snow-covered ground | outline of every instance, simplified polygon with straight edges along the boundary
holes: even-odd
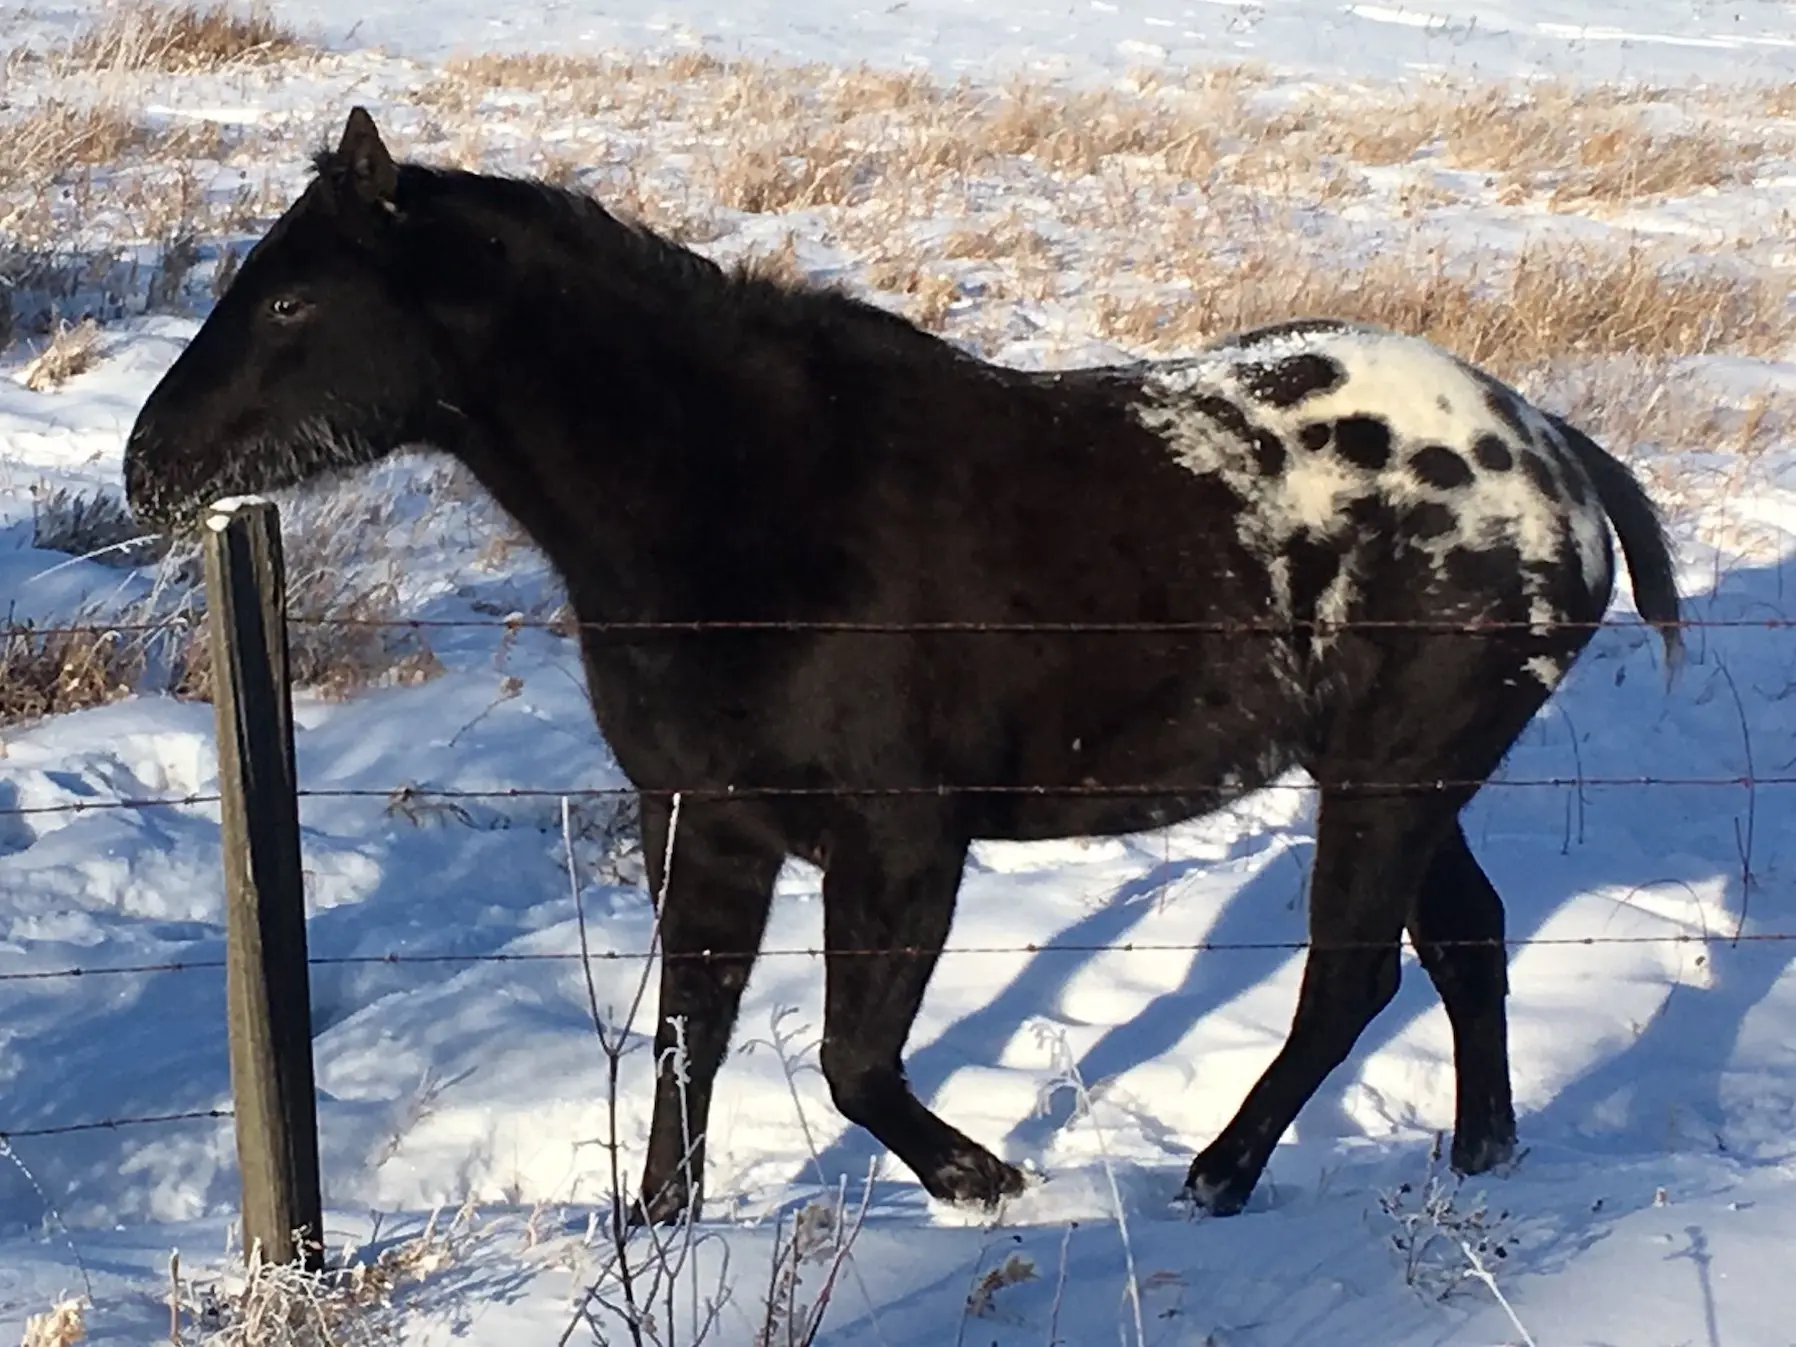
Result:
[[[523,9],[466,0],[433,2],[426,20],[412,0],[281,0],[277,12],[337,45],[372,45],[423,59],[454,51],[662,45],[670,41],[701,42],[720,51],[834,62],[863,60],[922,65],[948,76],[1016,69],[1095,69],[1167,59],[1180,63],[1264,58],[1294,68],[1381,78],[1425,67],[1503,77],[1549,72],[1587,78],[1787,78],[1796,50],[1787,4],[1775,0],[1426,0],[1422,3],[1323,3],[1307,0],[848,0],[550,0]],[[88,17],[92,4],[31,5],[28,22],[43,31],[69,31]]]
[[[1782,567],[1796,533],[1796,441],[1758,437],[1749,456],[1628,446],[1673,495],[1691,617],[1728,624],[1692,633],[1692,664],[1667,692],[1655,643],[1636,627],[1605,630],[1471,813],[1470,836],[1509,906],[1514,1077],[1526,1156],[1512,1174],[1472,1181],[1416,1226],[1421,1276],[1405,1278],[1404,1213],[1423,1205],[1433,1139],[1453,1118],[1447,1022],[1419,969],[1300,1118],[1245,1215],[1196,1222],[1170,1203],[1191,1156],[1231,1114],[1284,1035],[1300,971],[1312,803],[1301,788],[1270,790],[1216,817],[1145,837],[979,848],[946,958],[910,1042],[909,1073],[920,1094],[964,1131],[1051,1176],[989,1226],[937,1205],[834,1112],[814,1064],[822,997],[816,872],[790,867],[713,1108],[704,1272],[734,1287],[717,1340],[747,1344],[760,1323],[776,1217],[879,1164],[868,1213],[820,1339],[829,1344],[1094,1343],[1134,1334],[1130,1265],[1147,1342],[1169,1344],[1483,1343],[1786,1346],[1796,1341],[1781,1281],[1796,1221],[1796,898],[1787,869],[1796,823],[1796,636],[1752,622],[1791,616]],[[478,1229],[411,1297],[403,1341],[555,1342],[602,1254],[587,1225],[606,1200],[604,1071],[588,1016],[558,799],[467,799],[450,808],[385,799],[396,788],[595,790],[621,784],[586,711],[573,644],[550,631],[433,630],[440,677],[340,698],[301,693],[296,713],[305,832],[323,1157],[332,1245],[414,1233],[436,1206],[476,1202]],[[0,733],[0,1132],[14,1137],[0,1162],[0,1336],[67,1293],[86,1295],[94,1342],[159,1341],[171,1249],[192,1277],[222,1267],[237,1193],[230,1122],[212,1118],[40,1135],[69,1125],[228,1107],[216,806],[55,811],[51,806],[208,793],[215,785],[211,707],[144,695]],[[811,0],[607,4],[293,0],[276,10],[341,51],[308,75],[167,82],[157,116],[278,122],[315,141],[335,128],[351,95],[401,130],[422,125],[404,101],[450,51],[690,47],[999,77],[1257,59],[1293,85],[1405,79],[1430,72],[1659,82],[1796,79],[1796,6],[1764,0],[1359,4],[910,0],[862,7]],[[0,360],[0,599],[39,621],[141,598],[156,575],[33,547],[33,491],[118,489],[122,440],[138,404],[198,323],[193,310],[109,323],[99,365],[50,393],[22,386],[28,342]],[[538,560],[440,469],[403,461],[360,483],[359,568],[392,580],[394,612],[439,619],[551,614],[557,598]],[[1630,208],[1623,218],[1541,217],[1539,228],[1730,239],[1745,218],[1787,241],[1796,184],[1788,166],[1746,190]],[[609,804],[587,799],[574,849],[596,949],[640,951],[651,933],[637,869],[608,837]],[[1796,394],[1796,350],[1694,363],[1723,404]],[[645,1052],[626,1059],[619,1109],[629,1175],[648,1116]],[[998,359],[1071,362],[1105,353],[1047,330],[996,342]],[[1473,1280],[1456,1238],[1483,1197],[1498,1297]],[[21,41],[65,38],[93,15],[79,5],[7,15]],[[1473,204],[1452,246],[1514,245],[1520,225]],[[639,965],[595,963],[601,1002],[627,1004]],[[801,215],[800,262],[827,272],[839,247]],[[776,219],[738,221],[718,255],[782,237]],[[342,527],[341,501],[301,502],[294,527]],[[1014,1255],[1034,1270],[974,1299],[977,1282]],[[176,963],[200,968],[61,978],[27,974]],[[298,140],[272,173],[277,195],[302,169]],[[1539,784],[1646,777],[1686,784]]]

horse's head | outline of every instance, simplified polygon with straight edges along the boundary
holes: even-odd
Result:
[[[190,526],[213,498],[274,490],[369,462],[406,443],[426,439],[448,390],[440,337],[427,306],[418,302],[419,280],[432,269],[428,233],[405,229],[405,182],[412,172],[395,164],[366,110],[352,110],[338,148],[316,156],[314,179],[250,252],[211,314],[141,407],[125,449],[124,472],[129,506],[141,523],[174,531]]]

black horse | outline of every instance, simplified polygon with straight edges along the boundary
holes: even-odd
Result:
[[[1192,1163],[1187,1192],[1215,1213],[1239,1210],[1288,1124],[1395,991],[1406,927],[1450,1015],[1458,1077],[1454,1167],[1479,1173],[1513,1155],[1502,903],[1468,845],[1458,817],[1588,641],[1613,594],[1610,522],[1671,665],[1681,651],[1672,564],[1654,507],[1628,470],[1578,431],[1419,338],[1312,319],[1230,337],[1187,359],[1041,373],[998,367],[846,294],[725,270],[578,195],[530,182],[396,163],[360,107],[304,192],[262,239],[139,414],[124,455],[128,501],[145,525],[182,530],[217,496],[274,490],[366,463],[402,445],[431,445],[463,462],[554,562],[579,620],[596,721],[641,796],[651,885],[660,892],[673,793],[683,792],[665,900],[657,1052],[664,1065],[684,1017],[692,1148],[682,1133],[681,1084],[661,1068],[638,1215],[665,1220],[697,1207],[709,1100],[784,860],[795,855],[822,867],[827,957],[822,1067],[837,1107],[902,1159],[937,1197],[992,1203],[1021,1187],[1020,1173],[923,1106],[907,1085],[900,1056],[950,924],[970,842],[1136,832],[1194,816],[1301,766],[1320,788],[1307,965],[1289,1038],[1230,1123]]]

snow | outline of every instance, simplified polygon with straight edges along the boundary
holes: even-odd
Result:
[[[1474,1345],[1523,1340],[1504,1305],[1471,1281],[1440,1302],[1408,1287],[1380,1196],[1424,1186],[1436,1132],[1451,1127],[1454,1083],[1445,1014],[1411,958],[1399,996],[1300,1116],[1243,1216],[1199,1221],[1170,1204],[1191,1157],[1227,1119],[1283,1038],[1299,981],[1313,802],[1293,779],[1192,824],[1130,839],[980,846],[907,1058],[915,1089],[957,1126],[1042,1176],[995,1224],[939,1205],[833,1109],[814,1062],[822,1006],[817,872],[790,865],[713,1106],[704,1276],[727,1248],[734,1295],[718,1340],[752,1342],[777,1218],[877,1167],[868,1214],[820,1338],[826,1344],[1105,1342],[1132,1334],[1119,1194],[1148,1343]],[[1455,1229],[1481,1193],[1501,1216],[1497,1286],[1539,1344],[1788,1344],[1779,1277],[1796,1224],[1796,989],[1789,963],[1796,908],[1784,852],[1796,830],[1787,745],[1796,726],[1796,642],[1751,622],[1788,616],[1782,565],[1796,534],[1796,443],[1782,443],[1743,467],[1718,451],[1650,461],[1655,483],[1679,483],[1682,585],[1697,620],[1690,664],[1667,691],[1656,640],[1635,626],[1602,631],[1469,816],[1468,834],[1508,905],[1511,1041],[1524,1158],[1511,1174],[1471,1180],[1434,1226]],[[405,614],[490,624],[429,632],[440,678],[296,703],[323,1159],[331,1248],[415,1233],[438,1205],[479,1204],[478,1235],[406,1302],[404,1342],[552,1342],[571,1319],[570,1292],[601,1256],[587,1225],[606,1200],[604,1064],[591,1027],[556,791],[574,791],[582,903],[596,954],[630,956],[652,935],[638,866],[604,839],[622,780],[591,724],[572,643],[540,628],[503,633],[505,614],[549,615],[557,597],[534,553],[491,548],[504,526],[408,461],[345,493],[389,502],[370,516]],[[170,1249],[194,1276],[223,1266],[237,1198],[231,1123],[219,1117],[37,1136],[63,1125],[228,1107],[213,711],[205,705],[145,695],[0,733],[0,1121],[0,1335],[67,1294],[86,1294],[92,1342],[160,1340]],[[287,0],[277,12],[328,37],[346,63],[307,80],[170,83],[154,116],[328,130],[347,89],[393,100],[452,51],[693,45],[1001,79],[1011,69],[1085,76],[1143,65],[1265,60],[1288,81],[1394,81],[1434,72],[1680,83],[1793,78],[1796,8],[1763,0],[1430,0],[1428,5],[928,0],[851,7],[819,0],[626,0],[517,7],[453,0]],[[154,574],[32,547],[32,491],[119,488],[122,443],[136,409],[198,322],[166,315],[108,323],[101,363],[55,392],[26,392],[16,346],[0,365],[0,594],[18,617],[51,620],[148,596]],[[1540,227],[1712,236],[1742,218],[1773,223],[1796,189],[1786,178],[1602,221],[1557,216]],[[1796,351],[1772,358],[1704,357],[1705,384],[1741,399],[1796,386]],[[649,1112],[646,1052],[625,1058],[617,1117],[632,1178]],[[1000,359],[1041,364],[1115,354],[1037,328],[1008,334]],[[19,18],[20,41],[64,36],[91,14],[85,6],[41,7]],[[627,1005],[641,965],[620,956],[593,963],[601,1005]],[[980,1276],[1015,1254],[1037,1273],[965,1309]],[[343,528],[343,496],[294,506],[288,532]],[[1467,208],[1464,237],[1505,247],[1515,221]],[[827,238],[800,238],[800,262],[825,274],[840,256]],[[438,805],[392,793],[406,785],[491,793]],[[1423,1260],[1450,1278],[1467,1265],[1456,1246],[1435,1244]],[[66,969],[164,966],[155,971],[33,978]],[[197,800],[141,810],[102,806],[150,797]]]
[[[731,50],[837,62],[873,56],[921,64],[948,76],[1023,65],[1065,71],[1125,65],[1265,59],[1296,67],[1391,75],[1428,68],[1510,75],[1546,70],[1612,79],[1674,69],[1681,75],[1736,78],[1788,69],[1793,47],[1786,14],[1770,4],[1635,0],[1602,12],[1571,0],[1492,4],[1484,0],[1431,0],[1426,5],[1318,4],[1311,0],[1204,0],[1200,3],[1081,0],[906,0],[902,3],[844,4],[829,0],[627,0],[602,6],[581,0],[510,11],[458,0],[434,9],[428,33],[420,33],[413,7],[404,0],[378,0],[354,7],[353,39],[428,56],[459,49],[536,48],[551,40],[635,47],[681,39]],[[331,0],[301,0],[284,11],[334,37],[352,30]]]

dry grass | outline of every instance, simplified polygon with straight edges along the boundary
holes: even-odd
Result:
[[[76,104],[52,98],[35,104],[22,116],[0,118],[0,188],[17,184],[51,180],[82,166],[115,162],[145,145],[148,135],[145,126],[112,103]]]
[[[147,664],[146,640],[138,633],[96,628],[75,632],[59,629],[40,631],[30,623],[9,625],[0,635],[0,725],[27,723],[70,711],[108,704],[132,693],[142,678]]]
[[[102,343],[100,327],[92,318],[85,318],[75,324],[62,326],[53,336],[48,346],[27,365],[23,373],[24,384],[31,392],[46,392],[91,369],[97,361]]]
[[[794,286],[806,284],[808,279],[799,259],[796,233],[788,231],[777,248],[769,250],[752,250],[739,260],[737,268],[741,274]]]
[[[1206,153],[1213,143],[1214,129],[1187,111],[1108,91],[1063,90],[1031,81],[1016,81],[978,112],[969,129],[971,141],[985,154],[1023,156],[1064,175],[1087,176],[1097,172],[1105,160],[1119,156],[1158,157],[1174,172],[1176,156]]]
[[[416,685],[440,675],[444,667],[421,631],[405,626],[396,562],[384,565],[380,545],[369,541],[388,522],[383,501],[333,501],[326,517],[287,532],[289,676],[294,687],[337,701],[374,686]],[[0,625],[0,726],[112,703],[133,692],[165,690],[182,699],[209,701],[213,691],[209,641],[190,557],[170,554],[163,562],[172,600],[137,602],[113,611],[90,610],[52,628],[27,622]],[[56,491],[39,494],[35,509],[34,545],[81,556],[105,547],[116,564],[139,565],[162,547],[139,538],[127,514],[111,497]]]
[[[1796,338],[1786,282],[1774,274],[1697,264],[1681,253],[1580,245],[1532,245],[1511,258],[1487,256],[1482,267],[1468,267],[1440,249],[1377,252],[1354,266],[1326,247],[1312,251],[1269,235],[1227,254],[1194,237],[1190,246],[1171,249],[1164,276],[1175,288],[1132,294],[1103,288],[1090,308],[1093,325],[1101,336],[1152,350],[1190,347],[1230,331],[1302,315],[1343,317],[1424,335],[1468,359],[1509,377],[1547,358],[1625,353],[1645,358],[1725,350],[1760,355],[1780,353]],[[1130,269],[1115,260],[1105,271],[1115,276]]]
[[[475,1236],[475,1213],[471,1203],[458,1210],[440,1230],[434,1214],[422,1234],[395,1245],[366,1261],[358,1257],[347,1265],[311,1274],[292,1266],[270,1265],[252,1256],[244,1270],[228,1278],[184,1288],[176,1274],[173,1341],[189,1341],[179,1334],[183,1317],[198,1326],[198,1347],[367,1347],[395,1340],[403,1320],[402,1296],[464,1261]]]
[[[78,180],[84,170],[134,161],[174,162],[191,159],[222,159],[227,148],[225,133],[216,123],[200,122],[152,128],[114,101],[72,102],[50,97],[31,106],[22,115],[0,116],[0,189]]]
[[[59,487],[50,490],[35,486],[32,492],[33,548],[59,552],[75,557],[87,557],[113,565],[133,566],[154,560],[157,553],[118,497],[102,492],[90,494]]]
[[[719,206],[755,214],[779,213],[826,205],[849,205],[857,186],[866,180],[865,167],[840,129],[826,130],[801,151],[792,152],[776,133],[761,139],[733,142],[724,153],[708,156],[708,180]]]
[[[863,272],[866,283],[876,289],[901,297],[900,303],[910,318],[921,326],[934,331],[941,331],[945,326],[951,306],[961,293],[958,283],[951,274],[931,269],[926,262],[910,258],[892,258],[873,263]]]
[[[61,59],[64,69],[188,73],[217,70],[233,64],[290,61],[306,56],[311,49],[264,6],[239,9],[227,3],[164,5],[145,0],[120,0],[109,7],[99,20],[76,36]]]
[[[563,89],[585,81],[602,79],[613,64],[605,59],[553,53],[482,53],[451,58],[443,65],[436,88],[443,93],[456,84],[470,90],[507,89],[542,93]]]
[[[83,1305],[79,1300],[65,1300],[58,1303],[45,1313],[31,1316],[26,1323],[21,1347],[72,1347],[86,1338]]]
[[[1666,360],[1623,360],[1573,363],[1559,362],[1520,380],[1524,392],[1583,425],[1610,445],[1668,449],[1694,449],[1729,460],[1742,467],[1760,462],[1774,445],[1789,443],[1796,434],[1796,395],[1769,390],[1743,402],[1718,396],[1699,376]],[[1666,491],[1686,491],[1691,483],[1665,483]]]
[[[683,55],[658,62],[542,55],[481,55],[450,62],[420,98],[431,107],[466,115],[494,93],[533,95],[548,114],[602,115],[630,129],[683,120],[707,145],[698,171],[706,188],[724,204],[755,212],[842,203],[874,182],[927,191],[931,181],[989,174],[1011,159],[1063,178],[1089,177],[1122,164],[1157,176],[1265,187],[1327,203],[1366,192],[1360,169],[1420,160],[1499,174],[1513,192],[1546,194],[1560,208],[1683,194],[1749,180],[1775,148],[1762,135],[1741,135],[1687,98],[1680,109],[1664,91],[1575,88],[1568,85],[1436,87],[1397,101],[1310,95],[1293,110],[1264,114],[1253,103],[1264,76],[1241,66],[1201,72],[1176,85],[1151,76],[1096,90],[1019,79],[997,90],[937,83],[925,75]],[[1686,125],[1662,130],[1653,117],[1682,110]]]
[[[334,514],[328,527],[287,528],[286,545],[289,677],[293,686],[337,702],[373,687],[416,685],[438,677],[445,669],[422,630],[406,627],[396,566],[381,566],[377,546],[367,542],[381,521],[379,502],[361,502],[360,518]],[[170,689],[181,698],[210,701],[213,675],[209,638],[204,625],[197,625],[180,654]]]
[[[1385,103],[1324,97],[1271,121],[1268,132],[1309,144],[1315,153],[1340,156],[1370,167],[1403,163],[1427,156],[1448,167],[1497,174],[1513,202],[1541,192],[1555,208],[1691,195],[1710,188],[1749,183],[1775,148],[1762,134],[1744,134],[1693,105],[1684,109],[1687,127],[1655,130],[1650,117],[1667,110],[1667,96],[1656,91],[1624,91],[1547,83],[1517,91],[1507,86],[1431,89],[1401,103]]]
[[[83,615],[68,627],[41,629],[32,623],[12,623],[0,629],[0,726],[34,722],[50,716],[110,704],[135,692],[156,690],[146,686],[152,671],[160,676],[154,681],[182,700],[210,701],[212,669],[205,625],[192,619],[148,632],[134,629],[132,623],[149,617],[148,611],[132,611],[109,620],[102,615]],[[441,674],[443,665],[420,635],[401,626],[333,625],[332,621],[379,624],[397,620],[387,595],[359,595],[328,613],[327,620],[297,623],[289,629],[289,668],[292,686],[332,700],[343,700],[372,687],[417,685]]]

